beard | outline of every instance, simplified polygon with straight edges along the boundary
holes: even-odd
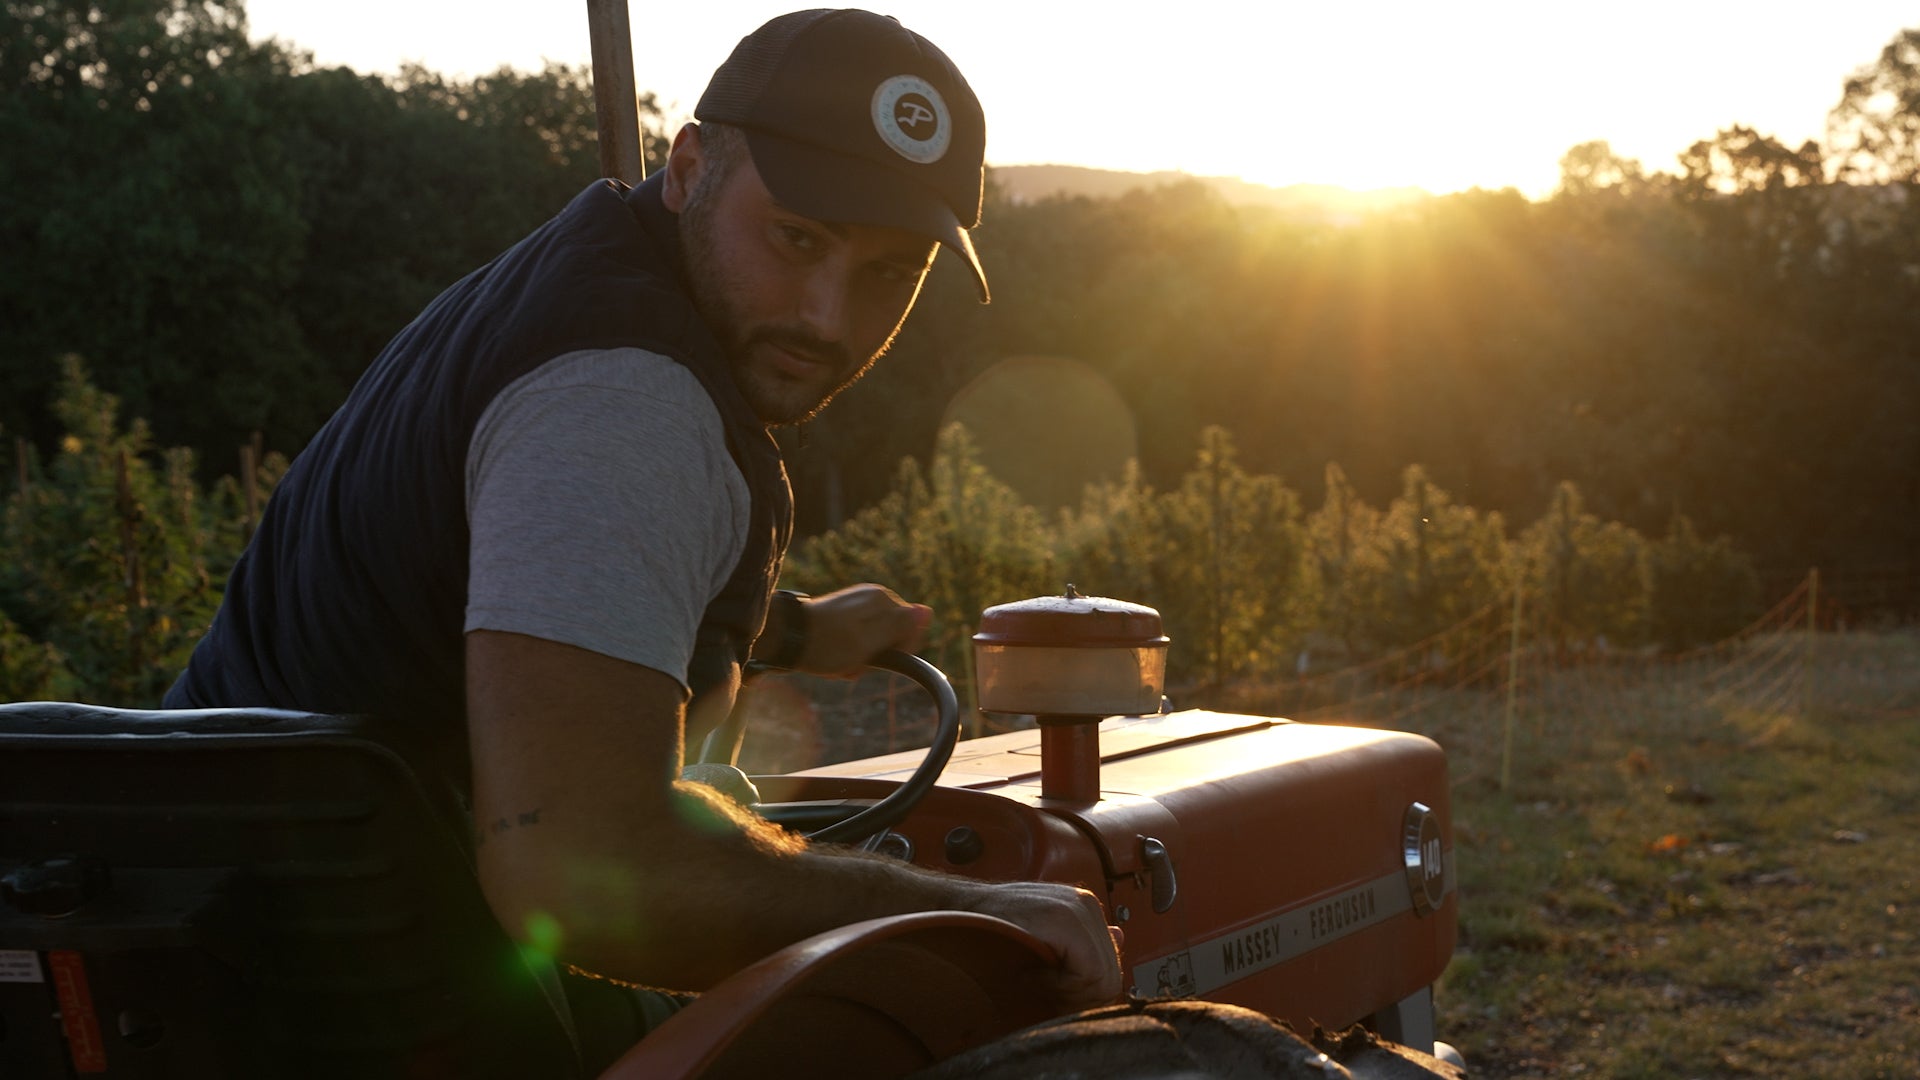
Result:
[[[760,420],[769,426],[800,424],[818,415],[842,389],[859,379],[885,350],[885,345],[869,357],[857,358],[841,344],[824,340],[795,324],[753,323],[735,299],[744,288],[727,270],[717,255],[709,192],[695,188],[680,215],[679,228],[684,264],[694,305],[724,351],[735,384]],[[768,350],[778,350],[810,361],[819,374],[804,378],[763,358]]]

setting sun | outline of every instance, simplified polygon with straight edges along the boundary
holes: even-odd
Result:
[[[1825,11],[1816,21],[1761,18],[1742,5],[1626,2],[1595,13],[1501,0],[1439,6],[1399,2],[1360,5],[1254,6],[1221,3],[1076,5],[990,2],[964,6],[903,0],[885,8],[942,45],[968,74],[990,118],[989,162],[997,165],[1054,163],[1143,172],[1175,170],[1276,185],[1315,183],[1361,189],[1416,186],[1435,193],[1512,186],[1535,198],[1552,190],[1560,156],[1575,144],[1600,139],[1654,170],[1669,169],[1687,145],[1744,123],[1791,145],[1817,137],[1848,73],[1869,61],[1912,13],[1908,4],[1874,0]],[[484,73],[505,64],[535,70],[544,60],[587,63],[585,12],[570,4],[531,10],[499,0],[409,2],[256,0],[248,6],[253,31],[312,49],[319,63],[390,72],[409,59],[454,76]],[[670,118],[686,118],[709,73],[744,32],[791,4],[733,0],[658,14],[637,4],[632,11],[637,84],[657,93]]]

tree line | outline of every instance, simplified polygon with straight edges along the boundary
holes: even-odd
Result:
[[[381,347],[429,299],[556,211],[598,173],[589,73],[564,64],[456,81],[414,65],[391,77],[316,66],[292,45],[248,41],[243,5],[209,0],[8,0],[0,54],[0,131],[9,146],[0,163],[0,425],[47,448],[59,425],[50,408],[62,356],[76,354],[166,442],[222,452],[260,430],[283,452],[295,452],[328,416]]]
[[[981,612],[990,605],[1064,590],[1145,603],[1159,610],[1173,644],[1168,680],[1204,688],[1348,666],[1424,643],[1434,643],[1433,663],[1445,664],[1443,635],[1492,605],[1524,597],[1528,639],[1553,652],[1646,648],[1681,650],[1733,635],[1758,613],[1758,581],[1751,557],[1722,537],[1707,539],[1681,514],[1654,538],[1589,511],[1577,484],[1562,482],[1540,518],[1510,536],[1504,516],[1460,503],[1417,464],[1403,469],[1398,493],[1382,507],[1361,498],[1338,464],[1327,465],[1322,503],[1313,509],[1280,478],[1244,467],[1233,435],[1217,425],[1203,430],[1184,474],[1159,490],[1130,462],[1116,479],[1088,485],[1079,503],[1049,517],[990,472],[965,427],[947,427],[929,464],[901,458],[889,492],[838,527],[801,542],[782,579],[803,589],[827,589],[848,581],[883,580],[935,608],[928,651],[952,673],[970,670],[970,636]]]
[[[1179,482],[1159,491],[1130,463],[1116,480],[1088,485],[1079,504],[1049,517],[988,470],[965,427],[952,425],[928,465],[901,458],[887,494],[840,525],[799,544],[781,578],[785,585],[822,591],[850,581],[881,580],[936,609],[929,654],[956,675],[969,671],[971,629],[983,608],[1076,585],[1082,590],[1159,607],[1175,646],[1169,676],[1189,685],[1216,686],[1292,672],[1307,653],[1320,671],[1428,642],[1518,590],[1526,597],[1531,637],[1547,648],[1688,647],[1732,634],[1756,612],[1757,584],[1751,559],[1723,538],[1706,540],[1681,516],[1656,540],[1588,511],[1576,486],[1562,483],[1543,517],[1510,537],[1502,516],[1459,503],[1416,465],[1404,469],[1399,495],[1378,509],[1359,496],[1336,464],[1327,468],[1325,500],[1313,511],[1277,477],[1247,470],[1228,431],[1208,427]],[[31,454],[0,514],[0,700],[51,698],[150,706],[156,704],[212,618],[225,580],[287,459],[267,454],[245,474],[201,484],[189,449],[160,449],[144,421],[123,422],[121,402],[94,385],[82,363],[67,359],[55,403],[64,430],[49,461]]]
[[[1555,195],[1535,203],[1512,191],[1468,191],[1343,224],[1233,207],[1194,184],[1135,191],[1119,198],[1012,201],[992,188],[978,240],[996,301],[978,306],[961,274],[938,267],[893,353],[819,420],[788,440],[804,535],[826,532],[890,494],[903,456],[930,467],[949,403],[1004,358],[1068,357],[1099,374],[1135,430],[1139,482],[1167,492],[1181,485],[1206,428],[1226,428],[1244,468],[1321,499],[1331,461],[1357,495],[1377,506],[1398,498],[1409,462],[1462,500],[1515,521],[1543,517],[1574,483],[1587,512],[1653,536],[1683,516],[1706,535],[1726,534],[1771,570],[1913,562],[1920,531],[1920,146],[1920,30],[1903,30],[1874,61],[1841,79],[1826,139],[1796,147],[1738,125],[1702,138],[1662,171],[1620,157],[1597,141],[1569,150]],[[197,0],[6,0],[0,99],[0,247],[0,457],[54,453],[63,427],[54,405],[64,355],[82,356],[96,381],[149,423],[157,444],[195,448],[199,481],[208,484],[255,431],[286,456],[300,448],[387,339],[433,295],[555,211],[596,172],[588,73],[565,65],[456,81],[416,67],[392,77],[317,67],[293,45],[248,41],[242,6]],[[647,99],[650,158],[660,157],[660,112]]]
[[[1736,130],[1696,146],[1685,175],[1651,175],[1596,144],[1568,154],[1566,182],[1552,200],[1529,202],[1514,192],[1468,191],[1346,227],[1300,222],[1225,206],[1196,185],[1139,192],[1109,201],[1067,199],[994,208],[978,239],[997,297],[991,308],[972,309],[949,281],[932,290],[890,360],[821,422],[817,442],[829,466],[800,461],[803,477],[839,469],[859,506],[885,481],[860,465],[878,438],[891,450],[924,456],[945,403],[998,359],[1030,353],[1074,358],[1101,371],[1139,427],[1140,459],[1150,480],[1172,484],[1200,430],[1217,423],[1233,431],[1247,460],[1303,491],[1316,489],[1327,461],[1339,461],[1359,491],[1388,499],[1409,461],[1479,505],[1525,519],[1544,511],[1563,479],[1576,482],[1596,511],[1649,531],[1682,513],[1711,533],[1727,532],[1774,569],[1913,562],[1920,544],[1920,286],[1920,190],[1911,177],[1874,185],[1820,182],[1817,161]]]

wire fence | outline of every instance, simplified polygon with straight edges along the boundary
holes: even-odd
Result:
[[[1830,646],[1858,628],[1859,618],[1816,572],[1810,572],[1749,626],[1723,640],[1684,652],[1621,648],[1576,633],[1508,598],[1421,642],[1373,659],[1320,672],[1305,654],[1289,670],[1219,688],[1172,693],[1174,708],[1208,707],[1295,719],[1419,731],[1439,739],[1456,759],[1456,777],[1510,787],[1530,745],[1541,745],[1551,729],[1554,753],[1581,753],[1629,718],[1636,724],[1691,724],[1728,712],[1801,717],[1836,708],[1890,720],[1920,719],[1920,680],[1887,676],[1908,652]],[[933,728],[930,710],[906,681],[878,672],[858,680],[833,682],[786,675],[762,680],[750,691],[749,771],[772,772],[922,746]],[[1030,719],[987,716],[983,734],[1026,726]]]

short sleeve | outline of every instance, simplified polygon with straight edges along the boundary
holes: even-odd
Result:
[[[744,547],[751,505],[746,483],[726,448],[722,420],[696,377],[680,364],[657,354],[631,348],[567,353],[502,390],[482,415],[469,446],[466,471],[471,570],[464,630],[504,630],[568,644],[652,668],[685,683],[701,615],[729,578]]]

